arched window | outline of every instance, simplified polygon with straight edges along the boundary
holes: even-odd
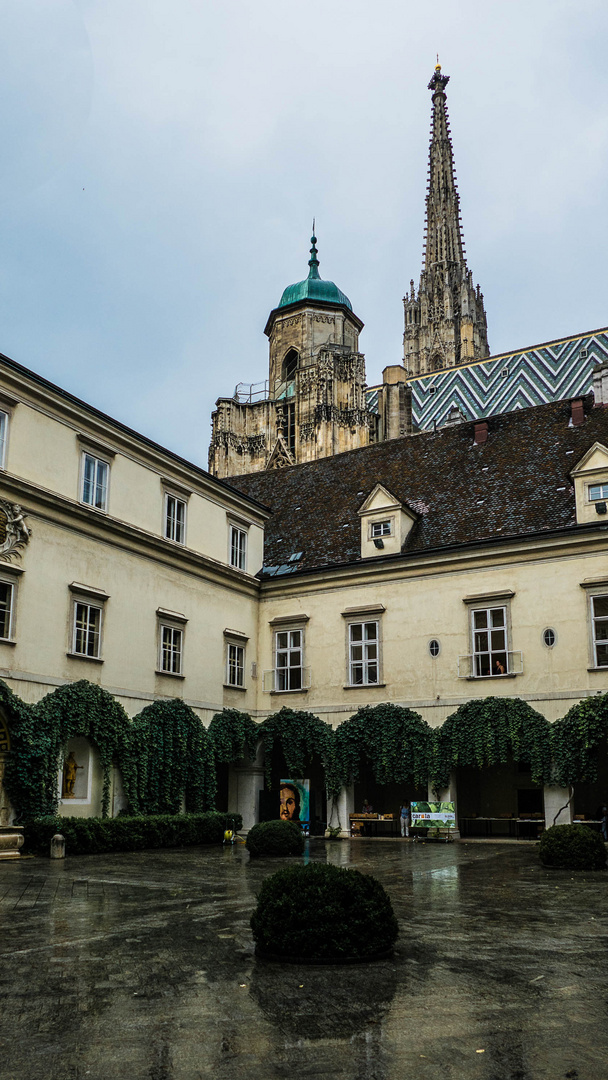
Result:
[[[443,362],[443,358],[439,354],[435,354],[431,360],[430,366],[430,370],[434,372],[442,369],[444,365]]]
[[[283,381],[287,383],[295,381],[295,374],[298,366],[299,356],[295,349],[290,349],[286,355],[283,362]]]

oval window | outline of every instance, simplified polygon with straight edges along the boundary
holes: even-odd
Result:
[[[429,643],[429,651],[431,656],[434,657],[438,656],[440,652],[440,642],[436,639],[432,639]]]
[[[551,628],[546,628],[543,632],[543,642],[546,647],[551,648],[555,645],[557,639],[556,632]]]

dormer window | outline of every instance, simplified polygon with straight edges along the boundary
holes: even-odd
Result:
[[[593,502],[601,500],[608,500],[608,483],[604,484],[590,485],[589,487],[588,494],[589,500]]]
[[[387,536],[391,536],[393,532],[392,524],[392,520],[388,519],[384,520],[371,522],[371,539],[386,537]]]
[[[416,515],[400,502],[381,484],[377,484],[368,496],[358,511],[361,522],[361,558],[367,558],[398,554],[401,550],[404,542],[416,520]]]
[[[571,473],[574,483],[577,524],[598,522],[598,515],[606,514],[608,498],[608,447],[596,441],[573,468]]]

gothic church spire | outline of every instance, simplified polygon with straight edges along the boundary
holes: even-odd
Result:
[[[432,116],[426,213],[424,258],[418,295],[413,292],[404,298],[405,315],[404,362],[410,373],[417,374],[452,366],[489,355],[486,320],[482,293],[473,285],[472,274],[467,268],[460,216],[459,197],[456,183],[445,91],[450,76],[443,75],[438,62],[428,87],[432,94]]]

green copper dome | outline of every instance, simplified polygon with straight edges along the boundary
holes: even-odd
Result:
[[[320,279],[318,270],[319,262],[317,257],[316,238],[314,231],[311,240],[312,246],[310,250],[311,256],[309,263],[310,270],[308,276],[305,280],[289,286],[284,290],[278,307],[281,308],[303,300],[310,299],[326,303],[342,305],[352,311],[352,305],[347,296],[332,282]]]

